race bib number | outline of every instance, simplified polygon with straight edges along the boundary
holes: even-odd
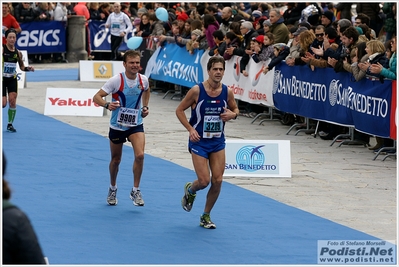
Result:
[[[137,109],[133,109],[120,107],[117,118],[117,123],[122,126],[128,127],[132,127],[137,125],[138,119],[139,110]]]
[[[4,62],[3,77],[13,77],[15,75],[16,71],[16,65],[17,63],[8,62]]]
[[[203,138],[217,138],[221,137],[222,133],[222,121],[220,117],[221,116],[205,116],[204,119],[203,134]]]
[[[111,28],[114,29],[120,29],[120,24],[114,23],[112,25],[111,23]]]

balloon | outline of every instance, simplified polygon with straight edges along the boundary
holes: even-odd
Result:
[[[133,36],[135,37],[131,37],[128,41],[127,44],[128,48],[133,50],[139,48],[141,44],[143,39],[141,36]]]
[[[169,15],[168,17],[168,13],[166,9],[162,7],[158,7],[160,8],[157,8],[155,14],[156,12],[156,16],[159,20],[164,21],[168,21]]]

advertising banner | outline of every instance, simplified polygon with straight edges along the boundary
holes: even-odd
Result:
[[[291,163],[290,140],[226,140],[226,160],[224,176],[251,177],[291,177]]]
[[[390,133],[390,123],[392,84],[392,80],[385,80],[383,84],[379,81],[373,81],[366,79],[356,82],[351,81],[349,73],[345,72],[335,73],[333,69],[329,68],[317,68],[313,71],[307,66],[299,66],[291,67],[283,63],[277,66],[274,73],[273,92],[274,103],[277,108],[282,111],[314,119],[326,121],[346,126],[353,126],[360,131],[383,137],[389,137]]]
[[[183,86],[190,87],[203,81],[203,71],[206,71],[206,67],[201,66],[201,57],[203,56],[204,50],[195,50],[194,54],[190,54],[186,49],[186,47],[181,47],[177,45],[165,43],[163,47],[161,47],[156,55],[156,59],[155,66],[152,64],[151,74],[151,78],[155,80],[159,80]]]
[[[20,50],[26,50],[30,54],[60,53],[66,52],[67,41],[66,40],[66,30],[64,22],[56,21],[47,21],[45,22],[38,22],[22,23],[20,24],[22,31],[18,34],[17,39],[16,48]]]

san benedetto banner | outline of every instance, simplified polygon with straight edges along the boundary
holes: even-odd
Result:
[[[226,140],[226,160],[224,176],[251,177],[287,177],[291,178],[291,163],[290,140]]]

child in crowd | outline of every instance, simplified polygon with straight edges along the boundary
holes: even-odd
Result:
[[[239,37],[234,32],[230,31],[226,33],[225,38],[225,48],[233,47],[236,48],[241,46],[241,41]],[[225,51],[223,55],[223,56],[225,60],[228,60],[233,56],[231,55]]]
[[[192,53],[193,55],[195,48],[193,46],[194,43],[198,41],[198,40],[201,36],[203,32],[201,30],[197,29],[196,29],[191,32],[191,40],[187,42],[186,47],[187,51],[189,51],[191,55]]]
[[[255,49],[255,47],[257,44],[256,38],[253,38],[250,42],[250,46],[249,50],[252,51],[252,55],[254,53]],[[242,72],[242,73],[246,78],[247,76],[248,78],[249,74],[246,70],[246,69],[244,69]],[[245,67],[246,68],[246,67],[248,63],[247,64],[246,62]],[[241,64],[243,64],[242,61]],[[248,51],[247,49],[246,51]]]
[[[260,35],[255,38],[256,43],[254,48],[254,52],[252,55],[252,59],[257,63],[261,61],[264,63],[268,60],[273,57],[274,49],[273,45],[274,43],[274,36],[273,34],[269,32],[264,35]]]
[[[224,41],[225,36],[221,30],[217,30],[212,33],[215,44],[215,46],[211,48],[210,49],[208,54],[210,55],[208,56],[223,56],[226,48],[226,45]]]
[[[282,61],[289,55],[290,51],[289,47],[284,43],[278,43],[273,45],[274,49],[274,56],[268,66],[263,69],[263,73],[266,74],[267,74],[268,71],[272,69]]]

